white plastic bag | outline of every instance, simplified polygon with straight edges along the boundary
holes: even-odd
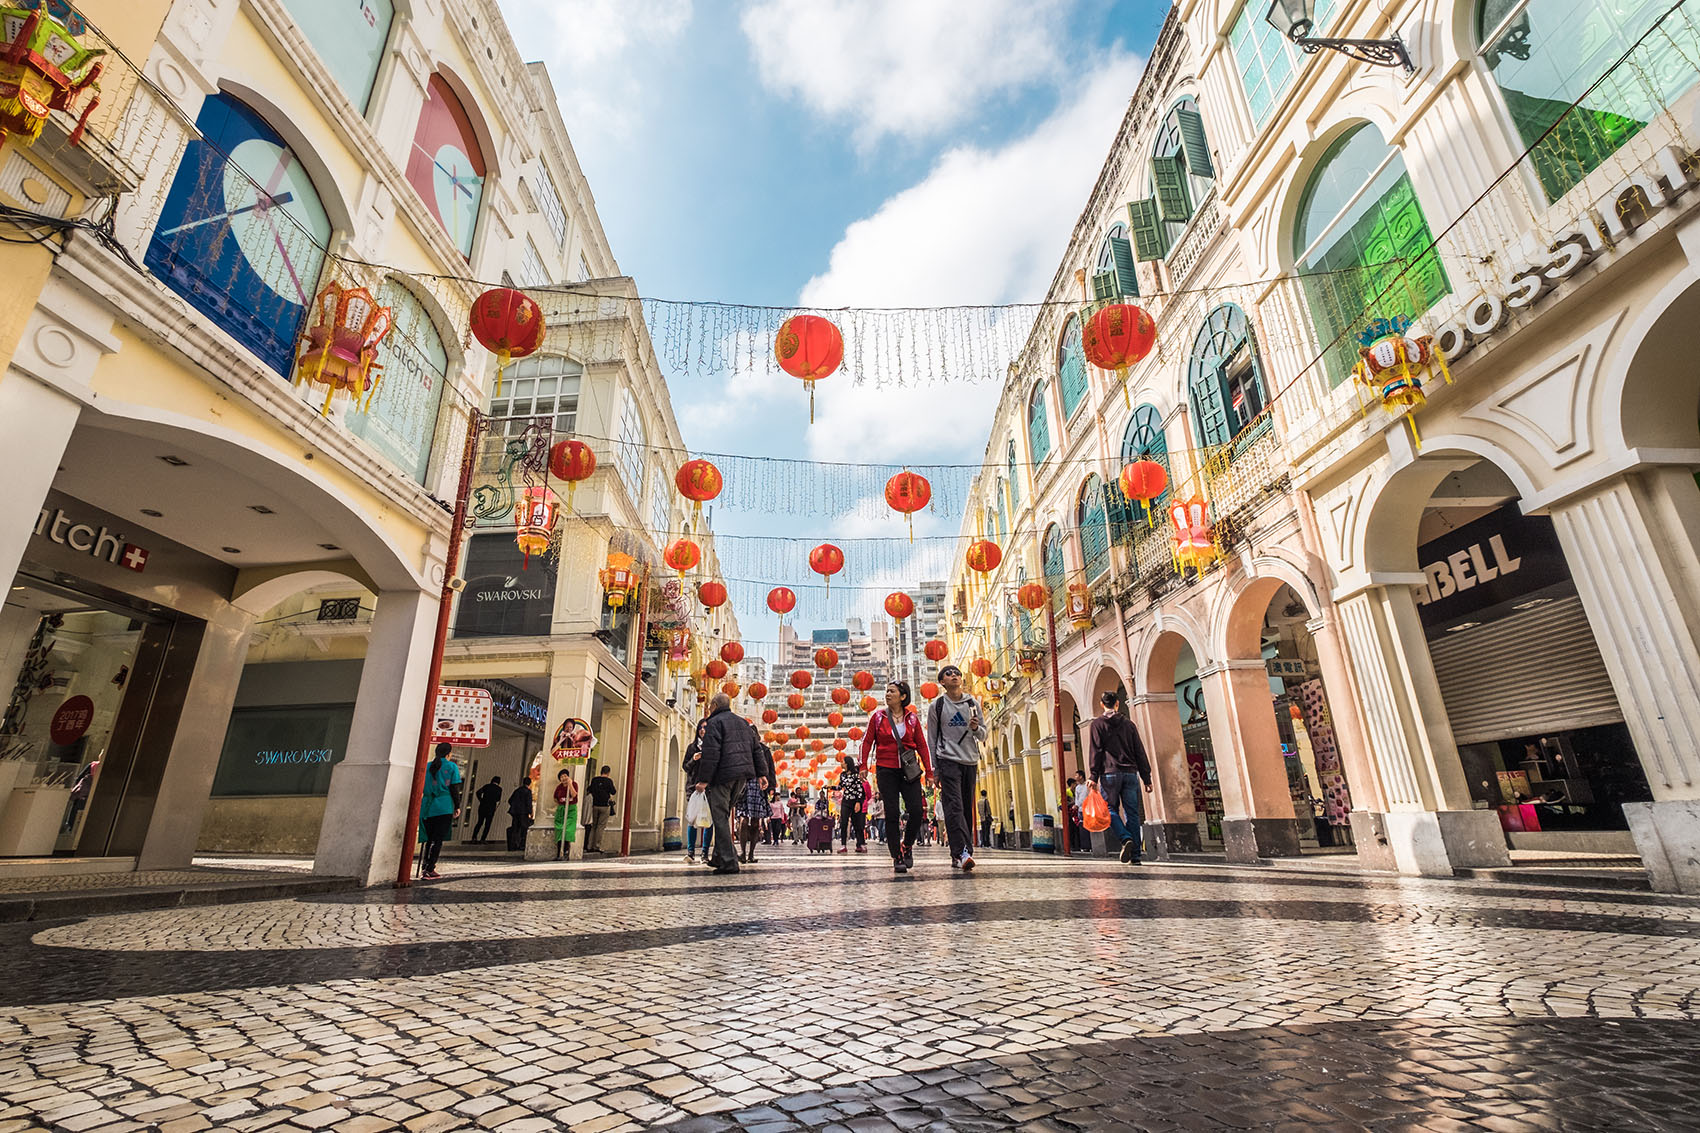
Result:
[[[699,828],[710,828],[713,824],[712,814],[703,790],[694,790],[687,801],[684,818],[687,826]]]

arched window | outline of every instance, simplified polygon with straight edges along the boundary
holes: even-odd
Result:
[[[1081,324],[1078,318],[1071,315],[1065,325],[1058,349],[1057,359],[1063,419],[1065,423],[1071,419],[1087,393],[1088,382],[1082,340]]]
[[[1269,23],[1266,17],[1270,6],[1257,0],[1249,0],[1242,9],[1229,35],[1229,40],[1254,124],[1261,127],[1284,93],[1301,64],[1302,57],[1297,48]],[[1313,33],[1321,36],[1334,7],[1334,0],[1318,0],[1315,9]]]
[[[1096,301],[1139,296],[1139,292],[1135,260],[1127,226],[1118,221],[1108,229],[1101,243],[1091,282],[1092,298]]]
[[[1476,14],[1481,58],[1501,90],[1523,147],[1533,147],[1529,156],[1546,195],[1555,202],[1647,124],[1652,117],[1697,81],[1694,59],[1700,50],[1693,20],[1680,16],[1665,20],[1661,30],[1637,48],[1636,43],[1671,6],[1667,0],[1483,0]],[[1635,63],[1600,80],[1633,47]]]
[[[1010,497],[1010,504],[1012,511],[1018,509],[1021,501],[1021,483],[1017,461],[1017,451],[1015,442],[1012,437],[1007,444],[1007,466]]]
[[[1049,453],[1051,445],[1047,409],[1045,403],[1045,385],[1042,381],[1034,389],[1030,396],[1028,411],[1028,425],[1031,459],[1033,465],[1036,469]]]
[[[1007,489],[1008,481],[1000,477],[997,486],[997,531],[1000,542],[1006,538],[1008,521],[1007,504]]]
[[[394,12],[393,0],[360,0],[356,3],[328,4],[321,0],[284,0],[284,6],[348,98],[362,115],[366,113],[377,74],[388,40]]]
[[[1063,543],[1064,537],[1060,527],[1054,524],[1047,529],[1042,545],[1042,565],[1044,581],[1051,592],[1051,604],[1054,611],[1060,612],[1066,608],[1066,569]]]
[[[1122,466],[1144,459],[1152,460],[1163,467],[1172,487],[1174,478],[1169,459],[1163,419],[1156,407],[1149,404],[1142,404],[1135,407],[1124,430],[1121,452]],[[1112,538],[1120,540],[1135,531],[1156,524],[1169,494],[1167,490],[1151,502],[1152,511],[1148,520],[1145,508],[1127,498],[1117,487],[1111,490],[1109,498],[1118,505],[1111,509]]]
[[[1293,237],[1293,248],[1332,384],[1346,379],[1358,358],[1358,331],[1370,320],[1414,320],[1449,292],[1449,283],[1399,150],[1389,147],[1374,126],[1363,122],[1331,144],[1307,184],[1300,201]]]
[[[1269,400],[1256,345],[1243,310],[1234,304],[1223,304],[1211,311],[1197,335],[1189,361],[1188,386],[1199,442],[1206,447],[1226,444],[1261,412]]]
[[[458,97],[441,75],[432,75],[418,123],[405,175],[463,256],[470,258],[487,167],[470,118]]]
[[[1108,571],[1110,560],[1110,543],[1104,484],[1098,474],[1091,474],[1081,488],[1076,507],[1076,518],[1081,540],[1082,560],[1087,582],[1095,581]]]
[[[379,346],[380,378],[368,412],[358,413],[350,406],[344,417],[347,428],[416,480],[425,482],[448,366],[447,355],[438,328],[417,296],[394,279],[386,279],[377,296],[378,303],[393,310],[396,324]]]
[[[226,93],[206,97],[195,125],[200,137],[188,143],[145,257],[145,262],[166,284],[282,376],[291,370],[296,343],[319,281],[332,224],[306,171],[280,135],[250,108]]]
[[[1202,118],[1191,95],[1179,99],[1164,118],[1154,142],[1148,185],[1150,198],[1129,204],[1139,260],[1162,260],[1188,223],[1197,205],[1209,192],[1215,173]]]

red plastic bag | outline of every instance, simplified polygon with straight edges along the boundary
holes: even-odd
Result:
[[[1085,829],[1092,832],[1101,832],[1111,827],[1111,818],[1108,806],[1097,787],[1094,785],[1089,787],[1081,808],[1082,815],[1081,822]]]

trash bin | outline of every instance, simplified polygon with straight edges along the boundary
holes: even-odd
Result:
[[[1031,842],[1031,849],[1038,853],[1055,853],[1056,829],[1053,816],[1042,814],[1034,814],[1033,819]]]
[[[662,848],[667,851],[675,851],[683,848],[682,820],[677,817],[669,817],[664,819]]]

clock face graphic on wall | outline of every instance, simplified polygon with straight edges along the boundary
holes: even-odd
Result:
[[[188,144],[146,254],[146,262],[167,284],[283,376],[290,373],[298,334],[316,290],[332,228],[306,170],[282,138],[253,111],[227,94],[208,96],[196,123],[202,137]]]
[[[459,99],[440,75],[431,76],[427,97],[421,113],[407,167],[407,178],[463,256],[470,257],[486,170],[486,166],[470,120]]]

